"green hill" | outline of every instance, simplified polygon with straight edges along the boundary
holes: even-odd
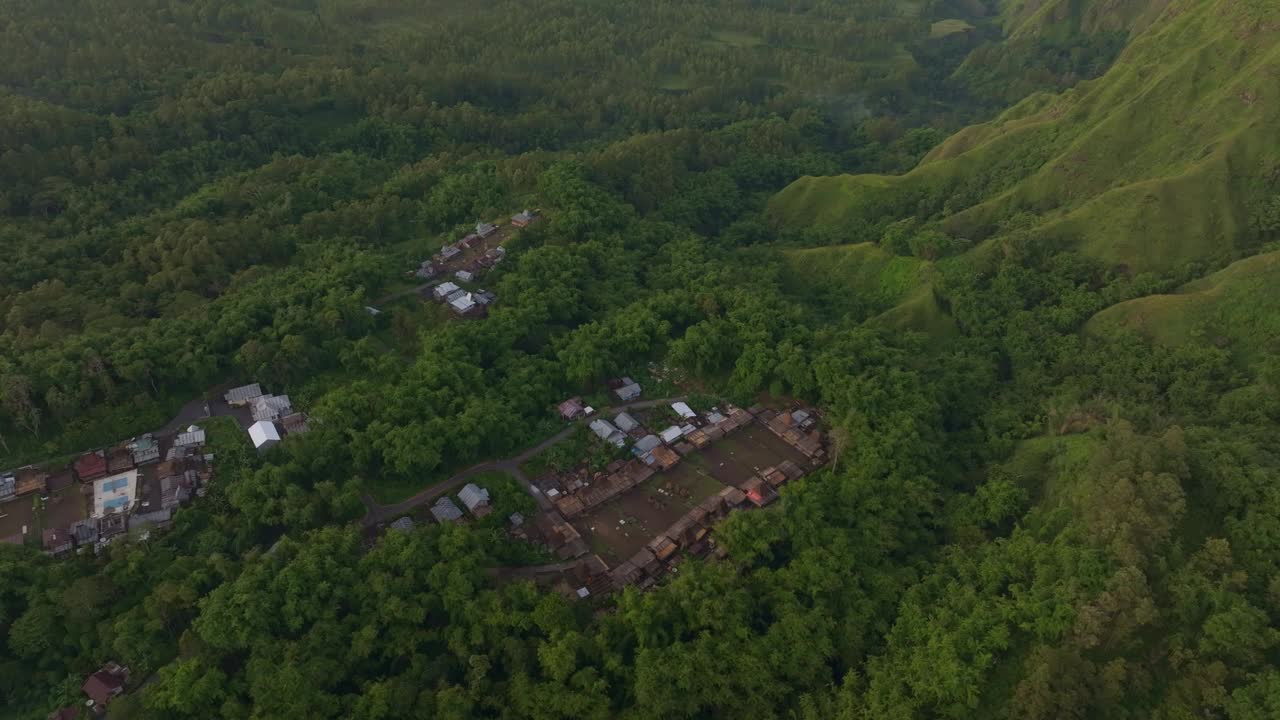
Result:
[[[1280,285],[1280,250],[1241,260],[1218,272],[1183,286],[1174,293],[1144,297],[1115,305],[1092,318],[1086,326],[1086,334],[1095,337],[1105,337],[1120,329],[1136,330],[1155,342],[1172,345],[1198,341],[1231,345],[1247,363],[1280,350],[1280,293],[1275,291]]]
[[[1108,72],[1063,94],[1032,96],[990,122],[961,131],[930,153],[915,170],[902,177],[808,177],[797,181],[773,198],[769,208],[776,221],[821,227],[848,235],[850,240],[873,240],[889,220],[912,214],[938,223],[948,234],[978,242],[999,236],[1003,223],[1015,216],[1029,217],[1044,239],[1073,246],[1095,259],[1136,272],[1176,270],[1189,263],[1223,264],[1256,250],[1264,237],[1257,220],[1277,188],[1275,168],[1280,166],[1280,98],[1270,81],[1280,70],[1280,5],[1262,0],[1190,0],[1174,5],[1154,1],[1095,4],[1076,11],[1079,24],[1102,26],[1104,18],[1141,29]],[[1079,3],[1045,3],[1036,14],[1006,6],[1010,18],[1022,17],[1018,32],[1047,26],[1040,14]],[[1101,14],[1097,8],[1113,6],[1119,14]]]

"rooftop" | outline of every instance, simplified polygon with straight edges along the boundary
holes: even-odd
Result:
[[[224,399],[230,404],[244,403],[262,395],[263,393],[259,383],[253,383],[248,385],[233,388],[225,394]]]
[[[490,500],[489,494],[487,490],[478,486],[473,483],[468,483],[459,492],[458,497],[469,510],[474,511],[478,508],[489,504]]]
[[[456,521],[463,517],[463,511],[447,496],[441,496],[432,507],[430,511],[434,518],[440,523]]]

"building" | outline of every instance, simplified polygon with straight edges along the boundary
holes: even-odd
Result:
[[[683,430],[679,427],[673,425],[663,430],[660,434],[661,438],[664,443],[670,444],[680,439],[684,434]]]
[[[474,273],[467,270],[460,270],[455,273],[455,278],[463,282],[472,282],[475,278]]]
[[[161,487],[160,510],[173,510],[189,501],[194,490],[197,480],[184,473],[183,475],[170,475],[160,479]],[[187,472],[193,475],[192,471]]]
[[[441,496],[432,507],[430,511],[438,523],[455,522],[459,520],[463,517],[463,511],[447,496]]]
[[[14,473],[10,472],[0,474],[0,501],[5,501],[13,499],[17,496],[16,489],[16,477]]]
[[[92,518],[102,518],[113,513],[126,513],[130,511],[138,499],[138,485],[139,473],[135,468],[122,473],[110,475],[95,481],[93,485],[93,507]]]
[[[475,248],[474,247],[481,242],[481,237],[475,233],[470,233],[463,238],[460,242],[461,245],[469,249]]]
[[[292,414],[292,407],[290,398],[286,395],[265,395],[254,400],[252,406],[252,416],[255,421],[274,421],[285,415]]]
[[[473,294],[473,297],[476,303],[483,307],[487,307],[496,301],[496,295],[493,293],[483,289]]]
[[[617,415],[614,421],[618,429],[628,434],[641,428],[640,423],[627,413],[623,412]]]
[[[562,419],[567,420],[574,420],[584,416],[584,406],[580,397],[575,397],[562,402],[558,407]]]
[[[455,245],[446,245],[442,247],[439,257],[443,260],[448,260],[456,256],[461,253],[461,249]]]
[[[109,661],[103,668],[89,676],[82,687],[82,691],[91,701],[93,711],[97,714],[102,714],[111,701],[123,693],[125,684],[129,676],[129,669]]]
[[[481,306],[476,302],[472,293],[463,291],[460,291],[455,297],[451,297],[448,303],[451,310],[459,315],[468,315],[477,311]]]
[[[303,434],[309,431],[309,424],[307,416],[303,413],[293,413],[282,418],[281,421],[286,435],[290,436]]]
[[[446,281],[436,286],[432,291],[434,299],[438,302],[444,302],[454,293],[461,290],[455,283]]]
[[[233,407],[244,406],[248,405],[252,400],[264,394],[258,382],[247,385],[238,387],[229,390],[224,396],[225,401]]]
[[[626,402],[634,400],[640,396],[642,391],[640,385],[628,377],[629,378],[622,378],[620,386],[614,391],[619,400]]]
[[[176,448],[192,448],[204,445],[206,441],[206,435],[205,431],[197,426],[192,425],[184,432],[179,433],[175,438],[173,445]]]
[[[281,439],[274,422],[266,420],[259,420],[249,427],[248,433],[256,449],[260,451],[266,450],[277,444]]]
[[[74,540],[68,529],[57,528],[43,529],[42,536],[42,545],[46,553],[55,556],[59,556],[71,551],[74,547]]]
[[[477,517],[483,517],[492,512],[488,490],[469,482],[459,492],[458,497],[472,514]]]
[[[649,434],[637,441],[631,450],[633,454],[643,459],[643,456],[661,445],[661,441],[657,435]]]
[[[146,434],[135,439],[129,444],[129,448],[132,454],[132,460],[135,465],[141,465],[159,461],[160,457],[160,448],[158,443],[151,434]]]
[[[620,430],[607,420],[602,418],[594,420],[590,424],[591,430],[602,440],[615,446],[620,448],[624,446],[626,440],[624,434]]]
[[[68,531],[78,546],[89,546],[95,544],[99,539],[99,529],[97,520],[93,518],[73,522]]]
[[[692,410],[688,404],[682,401],[672,403],[671,407],[682,419],[693,419],[697,417],[697,414]]]
[[[373,317],[376,317],[382,314],[381,310],[375,307],[371,306],[365,306],[364,309],[366,313]]]
[[[436,275],[437,271],[434,265],[431,261],[427,260],[428,261],[422,261],[418,269],[414,273],[415,276],[421,279],[428,279]]]
[[[390,529],[403,533],[408,533],[413,529],[414,525],[413,521],[410,517],[406,516],[398,519],[390,524]]]
[[[482,238],[487,238],[496,233],[498,229],[497,226],[490,223],[478,222],[475,228],[475,233]]]
[[[103,476],[107,473],[107,460],[103,454],[99,451],[85,454],[78,458],[74,464],[74,471],[81,482],[88,482]]]
[[[526,227],[536,221],[539,215],[537,211],[533,211],[526,209],[511,217],[511,224],[516,227],[521,228]]]
[[[50,493],[57,493],[73,486],[75,482],[74,472],[69,468],[64,468],[50,475],[47,481],[47,491]]]

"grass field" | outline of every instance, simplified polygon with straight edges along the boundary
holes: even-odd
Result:
[[[1280,47],[1265,29],[1280,22],[1280,4],[1190,0],[1134,38],[1109,71],[1060,95],[1031,97],[993,121],[961,131],[933,150],[916,169],[904,176],[844,176],[800,179],[771,199],[770,212],[777,222],[815,226],[856,235],[860,227],[875,230],[884,219],[919,213],[925,207],[951,236],[980,241],[993,237],[1002,221],[1018,214],[1036,219],[1038,235],[1074,246],[1089,257],[1136,272],[1172,270],[1193,262],[1220,263],[1238,251],[1250,220],[1251,204],[1268,181],[1269,168],[1280,164],[1280,144],[1274,143],[1274,129],[1280,122],[1280,95],[1261,92],[1261,79],[1280,72]],[[1138,12],[1125,16],[1138,23]]]
[[[1220,345],[1228,344],[1244,363],[1253,363],[1280,350],[1280,254],[1280,250],[1241,260],[1216,273],[1187,284],[1170,294],[1148,296],[1119,304],[1098,313],[1085,326],[1086,337],[1105,337],[1121,329],[1137,331],[1155,342],[1168,345],[1204,342]]]

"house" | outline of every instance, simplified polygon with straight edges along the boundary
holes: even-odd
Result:
[[[538,219],[538,212],[526,209],[511,217],[511,224],[516,227],[521,228],[526,227]]]
[[[382,311],[375,307],[371,306],[365,306],[364,309],[366,313],[373,317],[376,317],[382,314]]]
[[[102,518],[113,513],[128,513],[138,500],[138,485],[139,473],[135,468],[121,473],[110,475],[93,482],[93,507],[92,518]]]
[[[44,494],[47,490],[47,482],[48,474],[34,467],[26,467],[15,471],[15,491],[18,496],[34,493]]]
[[[285,431],[286,435],[298,435],[303,434],[309,431],[309,425],[307,416],[303,413],[293,413],[282,418],[281,423]]]
[[[414,525],[413,521],[410,517],[406,516],[398,519],[390,524],[390,529],[403,533],[407,533],[411,531]]]
[[[14,473],[10,472],[0,474],[0,501],[4,501],[12,499],[16,497],[16,477]]]
[[[135,467],[130,450],[126,447],[118,447],[110,450],[107,456],[107,468],[108,474],[112,474],[124,471]]]
[[[82,691],[91,701],[93,711],[98,714],[102,714],[108,704],[115,698],[123,693],[125,684],[129,676],[129,669],[110,661],[98,671],[89,676],[82,687]]]
[[[223,397],[229,405],[235,407],[248,405],[253,399],[263,395],[263,391],[258,383],[251,384],[234,388],[228,391]]]
[[[617,415],[614,421],[618,429],[628,434],[641,428],[640,423],[627,413],[623,412]]]
[[[719,424],[725,421],[726,417],[718,411],[713,409],[712,411],[707,414],[707,422],[714,425]]]
[[[682,401],[672,403],[671,407],[682,419],[693,419],[697,417],[697,414],[692,410],[688,404]]]
[[[71,551],[74,547],[74,543],[73,538],[67,529],[57,528],[43,529],[42,536],[42,546],[47,553],[54,556],[58,556]]]
[[[684,434],[683,430],[679,427],[673,425],[663,430],[660,434],[661,438],[664,443],[670,444],[680,439]]]
[[[492,512],[488,490],[469,482],[459,491],[458,496],[470,513],[477,517],[483,517]]]
[[[661,445],[661,441],[657,435],[649,434],[637,441],[632,449],[632,453],[638,457],[641,457]]]
[[[792,413],[792,422],[795,427],[806,431],[812,428],[816,423],[816,417],[808,410],[801,409]]]
[[[459,244],[469,249],[473,248],[480,243],[481,237],[475,233],[470,233],[461,240]]]
[[[557,407],[562,418],[567,421],[577,419],[585,415],[581,397],[574,397],[563,402]]]
[[[493,293],[483,289],[473,294],[474,301],[482,306],[486,307],[496,301],[496,295]]]
[[[619,387],[614,391],[619,400],[626,402],[634,400],[641,395],[641,386],[630,378],[623,378]]]
[[[509,517],[509,521],[513,527],[519,527],[523,525],[525,521],[524,517],[521,513],[517,512],[513,512]]]
[[[415,276],[421,279],[429,279],[437,274],[437,270],[432,262],[428,260],[422,261],[418,269],[414,273]]]
[[[99,451],[85,454],[78,458],[74,464],[74,470],[81,482],[88,482],[107,474],[107,462],[104,455]]]
[[[445,302],[450,295],[462,289],[452,282],[446,281],[436,286],[432,291],[434,299],[438,302]]]
[[[776,491],[770,486],[758,477],[753,477],[742,485],[741,489],[744,493],[747,499],[757,507],[762,507],[771,503],[778,498]]]
[[[293,413],[290,397],[286,395],[265,395],[254,400],[252,406],[252,416],[255,421],[274,421],[285,415]]]
[[[430,510],[433,517],[440,523],[451,522],[455,522],[463,517],[463,511],[447,496],[443,496],[436,501]]]
[[[248,429],[248,433],[256,449],[260,451],[266,450],[277,444],[281,439],[274,422],[266,420],[259,420]]]
[[[176,448],[193,448],[205,444],[206,440],[206,435],[205,431],[197,426],[193,425],[188,427],[186,431],[178,434],[175,439],[173,445]]]
[[[78,546],[88,546],[97,542],[100,534],[97,520],[92,518],[87,519],[74,522],[69,528],[69,532]]]
[[[472,293],[463,291],[460,291],[455,297],[451,297],[448,303],[452,311],[459,315],[467,315],[476,311],[481,306],[476,302]]]
[[[454,245],[447,245],[443,246],[439,255],[442,260],[448,260],[456,256],[461,253],[461,249]]]
[[[159,461],[160,457],[160,450],[159,445],[151,434],[146,434],[133,440],[129,445],[132,455],[132,460],[135,465],[141,465]]]
[[[591,430],[602,440],[620,448],[625,444],[625,436],[616,426],[602,418],[594,420],[590,424]]]
[[[652,460],[651,465],[661,470],[666,470],[678,464],[680,457],[676,452],[664,446],[660,446],[653,449],[648,455]]]
[[[475,276],[471,271],[465,270],[460,270],[455,273],[455,277],[460,281],[465,282],[472,282]]]
[[[482,238],[487,238],[496,233],[498,229],[497,226],[490,223],[478,222],[475,227],[475,233]]]

